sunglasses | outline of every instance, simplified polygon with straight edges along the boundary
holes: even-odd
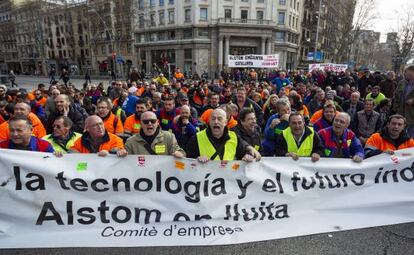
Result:
[[[146,119],[148,120],[144,120],[140,121],[144,124],[147,125],[150,123],[155,124],[157,121],[157,119]]]

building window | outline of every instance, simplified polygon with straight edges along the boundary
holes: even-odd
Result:
[[[279,0],[279,5],[286,5],[286,0]]]
[[[242,22],[247,22],[248,14],[248,10],[241,10],[241,18]]]
[[[285,40],[285,32],[276,32],[276,41],[279,42],[284,42]]]
[[[232,17],[232,10],[230,9],[225,9],[225,18],[227,19],[231,19]]]
[[[192,59],[192,49],[184,49],[184,59]]]
[[[207,21],[208,15],[208,9],[206,8],[200,8],[200,20],[203,21]]]
[[[262,11],[257,11],[256,17],[258,21],[263,21],[264,16],[264,12]]]
[[[159,41],[165,41],[166,39],[166,33],[164,32],[160,32],[159,31],[158,36]]]
[[[173,5],[174,4],[174,0],[169,0],[168,3],[169,5]]]
[[[183,39],[191,39],[193,38],[193,34],[192,29],[186,29],[184,30],[183,31]]]
[[[278,25],[284,25],[285,23],[285,12],[279,12],[278,15]]]
[[[164,6],[164,0],[159,0],[159,6]]]
[[[155,26],[156,25],[155,22],[155,14],[151,14],[150,17],[150,24],[151,26]]]
[[[184,15],[185,19],[184,22],[191,22],[191,9],[185,9],[185,11]]]
[[[150,7],[155,7],[155,0],[151,0],[149,1],[150,3]]]
[[[138,9],[140,10],[144,9],[144,0],[139,0],[138,3]]]
[[[106,46],[102,46],[101,49],[101,53],[104,55],[106,55]]]
[[[139,27],[142,28],[144,27],[144,16],[139,16]]]
[[[165,18],[164,11],[160,12],[159,13],[159,23],[160,25],[164,25],[165,23]]]
[[[257,0],[257,3],[264,3],[264,0]]]
[[[175,40],[175,31],[168,31],[168,40]]]
[[[168,10],[168,20],[169,24],[174,24],[175,22],[175,14],[174,10],[170,10],[169,12]]]
[[[209,38],[209,31],[210,30],[206,29],[199,28],[198,31],[198,37],[203,38]]]

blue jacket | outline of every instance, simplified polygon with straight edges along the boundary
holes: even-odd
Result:
[[[281,121],[279,124],[272,128],[270,128],[270,125],[273,119],[277,119],[280,118],[279,114],[277,113],[269,117],[264,130],[265,138],[262,144],[262,155],[265,156],[272,156],[275,154],[276,144],[275,142],[278,134],[279,136],[285,128],[286,129],[289,125],[288,121]]]
[[[54,153],[54,150],[52,146],[48,141],[38,138],[34,136],[31,136],[28,148],[29,151],[48,152]],[[16,145],[13,143],[11,139],[10,139],[0,142],[0,148],[15,149],[16,149]]]
[[[282,87],[286,87],[286,86],[291,84],[291,81],[287,78],[282,79],[278,77],[276,78],[271,81],[276,87],[276,92],[279,93],[279,92]]]
[[[135,113],[136,109],[136,103],[138,99],[139,98],[133,95],[128,95],[128,96],[123,105],[122,104],[122,109],[124,110],[126,115],[129,116]]]

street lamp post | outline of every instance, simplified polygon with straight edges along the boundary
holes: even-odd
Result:
[[[318,10],[317,23],[315,39],[314,57],[314,63],[318,62],[316,60],[316,59],[318,43],[319,35],[320,18],[321,14],[322,6],[322,0],[319,0],[319,6]]]
[[[100,19],[104,26],[106,32],[105,35],[106,38],[106,33],[108,33],[112,50],[111,55],[111,56],[113,60],[113,66],[114,70],[113,71],[116,78],[117,72],[116,55],[113,54],[116,53],[114,45],[114,42],[112,30],[109,30],[107,25],[105,21],[97,11],[97,10],[93,8],[89,8],[91,9],[88,9],[88,13],[92,13],[96,14],[99,19]]]

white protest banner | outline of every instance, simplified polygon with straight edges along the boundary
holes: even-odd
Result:
[[[279,56],[278,54],[275,54],[271,55],[228,55],[228,67],[243,68],[274,68],[278,67],[279,63]]]
[[[308,157],[294,161],[290,158],[264,158],[259,162],[247,164],[239,161],[199,163],[195,160],[185,159],[180,160],[166,156],[142,156],[132,155],[125,158],[117,158],[113,154],[104,158],[93,155],[70,154],[58,159],[51,154],[0,149],[0,248],[59,247],[107,247],[152,246],[209,245],[231,244],[280,238],[409,222],[414,222],[414,148],[397,152],[394,156],[383,154],[356,164],[349,159],[322,159],[314,164]]]
[[[309,70],[310,72],[314,70],[320,69],[325,71],[340,72],[345,72],[348,67],[348,65],[346,64],[338,64],[326,63],[322,63],[318,64],[314,63],[315,64],[309,64]]]

